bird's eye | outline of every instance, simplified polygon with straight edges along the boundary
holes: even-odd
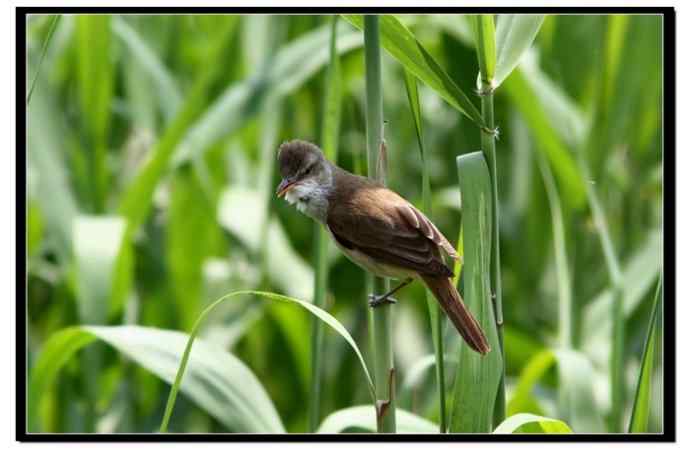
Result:
[[[307,168],[304,173],[306,175],[310,174],[314,169],[315,167],[315,165],[313,164],[308,167]]]

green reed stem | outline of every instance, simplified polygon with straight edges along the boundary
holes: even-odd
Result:
[[[364,19],[364,35],[366,82],[366,129],[368,168],[368,176],[386,185],[386,154],[383,133],[383,109],[379,28],[379,18],[375,15],[367,15]],[[373,317],[375,375],[377,406],[377,432],[382,433],[396,433],[395,396],[395,374],[393,358],[392,305],[384,304],[371,310]],[[388,279],[374,278],[374,294],[384,294],[389,288]]]

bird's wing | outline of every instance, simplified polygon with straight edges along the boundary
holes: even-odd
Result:
[[[450,257],[457,258],[457,253],[436,227],[423,214],[404,199],[390,190],[380,187],[363,187],[343,198],[331,201],[328,212],[327,224],[335,239],[345,248],[358,250],[384,263],[432,275],[453,276],[443,260],[439,248],[443,249]]]

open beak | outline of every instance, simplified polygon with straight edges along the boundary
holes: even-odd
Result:
[[[276,194],[279,198],[283,197],[288,190],[296,183],[298,183],[294,180],[288,179],[289,178],[284,178],[280,183],[277,188],[276,190]]]

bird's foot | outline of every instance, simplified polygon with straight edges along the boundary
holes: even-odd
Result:
[[[390,296],[384,295],[380,295],[368,294],[369,302],[369,307],[375,308],[381,305],[386,304],[396,304],[398,300]]]

